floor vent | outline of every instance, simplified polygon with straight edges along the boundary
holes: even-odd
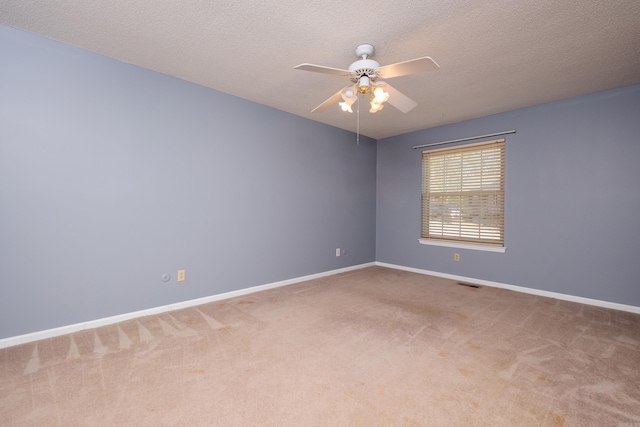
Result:
[[[457,282],[457,285],[465,286],[468,287],[478,289],[481,287],[478,285],[467,283],[461,282]]]

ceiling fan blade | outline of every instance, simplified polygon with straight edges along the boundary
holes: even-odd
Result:
[[[378,74],[385,78],[392,78],[412,74],[436,70],[440,68],[429,56],[383,66],[378,69]]]
[[[304,63],[293,67],[296,69],[315,72],[334,75],[344,76],[348,76],[351,74],[350,71],[346,70],[329,67],[311,64]]]
[[[337,102],[341,99],[342,99],[342,92],[346,89],[351,87],[353,86],[348,86],[342,89],[341,89],[317,107],[310,112],[315,113],[321,112],[328,108],[331,105]]]
[[[389,98],[387,102],[405,114],[417,106],[417,103],[413,100],[388,84],[386,84],[385,88],[389,94]]]

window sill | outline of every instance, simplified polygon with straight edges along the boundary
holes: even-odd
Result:
[[[430,239],[426,239],[422,238],[418,240],[420,244],[429,245],[448,247],[464,249],[479,250],[484,251],[504,253],[506,251],[506,247],[494,246],[488,245],[459,242]]]

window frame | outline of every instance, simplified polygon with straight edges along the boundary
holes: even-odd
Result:
[[[506,158],[506,142],[504,138],[494,140],[485,141],[469,144],[457,145],[453,147],[440,148],[423,150],[421,166],[422,170],[421,195],[421,229],[419,241],[421,244],[496,252],[506,252],[505,236],[505,180]],[[470,184],[476,185],[477,177],[465,180],[463,164],[461,156],[459,178],[452,174],[460,188],[456,191],[428,191],[427,165],[425,163],[429,159],[440,158],[444,156],[453,156],[463,153],[477,153],[483,150],[494,150],[499,148],[499,189],[484,190],[479,187],[472,191],[477,195],[486,192],[489,197],[493,196],[502,203],[496,218],[499,225],[499,235],[495,243],[488,241],[494,233],[485,231],[484,240],[480,241],[484,232],[479,224],[477,230],[479,238],[475,239],[468,234],[463,236],[464,231],[473,229],[467,221],[463,227],[462,216],[467,215],[472,208],[468,206],[466,214],[463,208],[463,200],[470,197],[462,188]],[[458,211],[461,218],[457,221],[445,222],[443,217],[440,222],[442,233],[429,234],[428,228],[437,216],[431,216],[424,210],[428,208],[428,200],[438,196],[442,201],[449,197],[459,198]],[[488,175],[495,180],[489,167],[476,166],[473,172]],[[451,224],[458,224],[460,234],[455,236],[451,234]],[[446,183],[445,173],[441,172],[440,178]],[[467,164],[473,166],[474,160],[468,159]],[[441,188],[447,188],[449,184],[441,184]],[[445,231],[446,227],[450,235],[446,235]],[[483,208],[487,202],[483,202]],[[440,205],[441,210],[445,209]]]

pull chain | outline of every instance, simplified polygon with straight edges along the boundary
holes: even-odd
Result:
[[[359,136],[360,118],[360,101],[358,98],[357,105],[358,103],[357,108],[357,145],[359,145]]]

